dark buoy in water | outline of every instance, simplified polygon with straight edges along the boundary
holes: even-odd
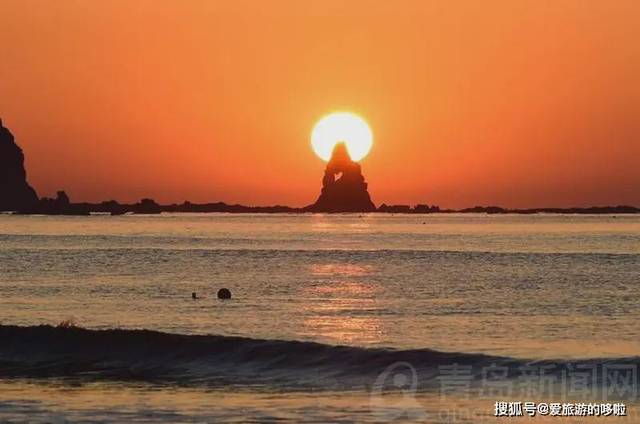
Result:
[[[218,299],[231,299],[231,293],[229,289],[225,288],[222,288],[218,291],[217,295]]]

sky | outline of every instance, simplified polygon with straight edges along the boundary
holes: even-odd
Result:
[[[345,110],[357,113],[369,122],[375,138],[372,150],[360,163],[375,204],[434,204],[450,208],[490,205],[529,207],[640,204],[640,1],[522,0],[453,1],[401,0],[391,2],[326,0],[132,0],[0,0],[0,116],[25,152],[28,179],[42,197],[64,188],[73,201],[134,201],[147,196],[163,203],[221,201],[254,205],[283,204],[300,207],[314,202],[319,193],[325,164],[310,148],[310,132],[316,121],[332,111]]]

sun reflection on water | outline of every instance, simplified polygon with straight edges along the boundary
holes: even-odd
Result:
[[[384,334],[383,323],[379,316],[382,309],[376,296],[381,289],[365,277],[375,273],[373,266],[344,263],[328,263],[310,265],[310,274],[320,279],[311,283],[304,288],[304,296],[310,300],[305,309],[306,316],[303,322],[306,335],[311,335],[322,338],[333,344],[346,344],[369,345],[380,343]]]
[[[317,264],[311,265],[311,275],[334,276],[348,276],[352,277],[368,275],[374,273],[374,267],[367,265],[347,264],[333,263],[327,264]]]

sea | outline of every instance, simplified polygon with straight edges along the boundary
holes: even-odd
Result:
[[[0,422],[15,423],[167,423],[234,422],[243,423],[504,422],[504,414],[529,422],[640,422],[638,387],[640,360],[640,215],[383,214],[194,214],[58,216],[25,216],[0,214]],[[215,294],[222,287],[230,290],[233,298],[220,301]]]

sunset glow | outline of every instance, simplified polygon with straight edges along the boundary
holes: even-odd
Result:
[[[148,196],[162,203],[222,201],[241,204],[306,206],[315,200],[323,168],[309,144],[310,132],[317,121],[333,111],[353,111],[365,119],[373,130],[376,145],[366,159],[365,173],[373,197],[389,204],[435,203],[443,207],[462,208],[482,204],[519,207],[637,204],[640,172],[636,162],[640,154],[640,126],[636,117],[640,104],[640,43],[635,41],[640,4],[637,0],[604,1],[514,1],[404,2],[278,0],[273,2],[144,0],[92,2],[91,8],[75,1],[41,0],[35,8],[28,1],[4,1],[0,21],[4,42],[0,73],[0,116],[24,151],[29,182],[45,197],[64,189],[76,201],[118,200],[131,203]]]
[[[311,139],[312,148],[319,157],[326,161],[330,159],[334,146],[339,142],[344,142],[352,160],[358,161],[365,157],[370,151],[373,141],[373,136],[368,124],[359,116],[349,112],[337,112],[329,115],[321,119],[312,130]]]
[[[640,0],[418,0],[386,1],[358,0],[0,0],[0,368],[0,422],[158,422],[360,422],[500,422],[509,416],[545,424],[585,417],[640,417],[637,372],[640,367],[639,276],[640,252],[640,25]]]

